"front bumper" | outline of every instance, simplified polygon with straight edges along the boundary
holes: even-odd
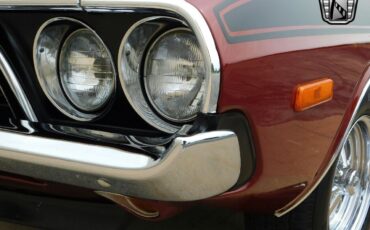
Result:
[[[0,170],[52,181],[80,186],[98,191],[106,191],[141,198],[164,201],[191,201],[203,199],[224,193],[234,186],[237,182],[241,171],[241,157],[238,139],[235,133],[230,131],[212,131],[185,137],[176,137],[163,156],[156,160],[148,156],[115,148],[54,139],[4,131],[0,131]]]

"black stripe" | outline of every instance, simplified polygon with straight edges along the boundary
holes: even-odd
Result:
[[[240,32],[254,29],[258,29],[279,27],[312,25],[315,26],[327,26],[328,24],[323,21],[321,11],[319,0],[300,1],[282,0],[278,1],[274,0],[259,0],[248,2],[232,10],[225,15],[225,20],[230,30],[234,32]],[[321,28],[286,31],[270,32],[260,34],[233,36],[229,34],[221,18],[221,12],[227,7],[239,0],[225,0],[214,8],[217,19],[226,38],[229,43],[237,43],[251,41],[277,38],[296,37],[302,36],[321,35],[370,33],[370,29],[354,29],[344,25],[341,28],[335,27],[331,29],[326,28],[320,29]],[[365,8],[370,9],[370,1],[362,1],[362,12],[359,16],[360,8],[356,20],[363,24],[357,23],[355,24],[365,26],[370,25],[370,15]]]

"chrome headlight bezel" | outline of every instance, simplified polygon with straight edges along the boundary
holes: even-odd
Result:
[[[81,21],[72,18],[64,17],[56,17],[48,20],[42,24],[38,31],[34,40],[33,51],[34,67],[38,81],[44,93],[51,103],[63,114],[77,121],[91,121],[99,117],[107,111],[113,96],[116,90],[116,71],[114,61],[110,52],[110,51],[98,34],[90,27]],[[78,108],[68,99],[61,83],[59,69],[59,63],[61,47],[64,45],[64,39],[77,30],[82,28],[90,31],[107,51],[112,67],[114,77],[112,94],[105,105],[95,111],[84,111]],[[47,52],[49,55],[47,56],[42,54]],[[77,27],[72,30],[70,29],[73,27]]]
[[[213,90],[214,86],[219,84],[219,78],[214,79],[214,67],[207,47],[205,47],[205,42],[200,42],[198,34],[191,30],[187,23],[177,18],[156,16],[143,19],[134,24],[126,33],[122,40],[119,52],[118,61],[118,70],[120,82],[127,99],[136,112],[146,121],[155,128],[168,133],[175,133],[187,122],[192,121],[195,117],[185,121],[176,122],[175,120],[168,119],[164,116],[156,111],[150,101],[147,97],[145,88],[142,83],[142,74],[141,70],[145,64],[147,49],[153,43],[152,39],[168,30],[167,23],[174,23],[178,25],[177,28],[186,29],[193,32],[199,43],[205,62],[205,96],[201,108],[201,113],[214,113],[214,105],[210,106],[210,99],[215,97],[218,98],[218,91]],[[149,33],[139,39],[140,29],[142,34]],[[135,51],[135,58],[127,57]],[[135,65],[131,65],[130,60],[135,60]],[[135,41],[141,41],[143,44],[135,44]],[[137,50],[134,49],[136,45]]]
[[[147,73],[148,69],[150,55],[153,50],[161,41],[163,39],[172,34],[181,33],[188,33],[194,36],[195,38],[195,36],[189,28],[181,27],[176,27],[178,28],[171,29],[166,31],[162,33],[152,42],[147,51],[147,54],[144,60],[143,66],[144,64],[143,78],[144,86],[147,97],[151,105],[158,114],[162,117],[169,121],[176,123],[185,123],[193,121],[197,116],[199,114],[195,113],[190,116],[181,118],[175,118],[169,114],[164,113],[160,107],[156,104],[150,92]],[[205,80],[203,80],[199,89],[197,96],[201,95],[203,99],[203,97],[205,85]],[[204,61],[204,58],[202,54],[202,58]],[[199,110],[201,109],[199,106]],[[199,45],[199,43],[196,44]]]

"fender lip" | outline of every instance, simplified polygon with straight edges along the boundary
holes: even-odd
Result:
[[[236,183],[239,177],[241,166],[239,143],[235,133],[228,131],[213,131],[186,137],[176,137],[162,158],[155,160],[148,156],[113,148],[41,137],[4,131],[0,131],[0,170],[62,183],[75,185],[95,190],[112,192],[134,197],[163,201],[195,201],[218,195],[227,191]]]
[[[292,211],[307,199],[315,190],[323,180],[335,162],[345,142],[346,138],[349,134],[353,124],[354,124],[359,111],[360,111],[362,102],[366,99],[366,95],[370,94],[369,93],[370,85],[370,65],[367,65],[364,72],[361,81],[357,85],[352,98],[352,102],[347,108],[339,129],[331,148],[333,153],[330,160],[318,174],[318,179],[309,187],[301,194],[292,201],[285,206],[275,211],[274,215],[277,217],[281,217],[287,214]]]

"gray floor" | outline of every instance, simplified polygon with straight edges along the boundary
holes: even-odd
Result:
[[[14,224],[4,222],[0,222],[0,229],[3,230],[34,230],[31,228],[22,226]]]
[[[143,221],[136,218],[132,218],[127,225],[122,229],[126,230],[194,230],[244,230],[243,217],[241,213],[237,213],[227,210],[218,209],[210,208],[199,207],[197,208],[190,209],[182,214],[165,221],[156,223]],[[31,228],[14,224],[4,222],[0,222],[0,230],[32,230],[35,228]]]
[[[219,230],[223,229],[228,230],[243,230],[243,218],[242,214],[229,211],[225,210],[209,209],[201,209],[191,210],[181,215],[161,223],[150,223],[139,221],[133,221],[127,229],[130,230],[147,230],[145,229],[156,230],[174,229],[178,230],[203,230],[212,229]]]

